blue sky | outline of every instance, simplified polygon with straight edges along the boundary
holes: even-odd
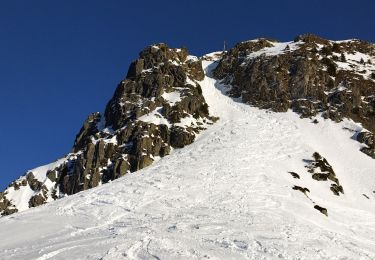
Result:
[[[221,49],[225,39],[230,47],[239,41],[260,37],[269,37],[285,41],[293,39],[296,35],[311,32],[326,38],[337,39],[358,38],[375,42],[375,20],[373,15],[375,0],[343,1],[312,0],[308,1],[275,0],[261,1],[162,1],[81,1],[75,0],[53,1],[48,0],[22,1],[2,1],[0,11],[0,109],[1,113],[0,126],[1,141],[0,148],[0,190],[27,170],[52,161],[62,156],[70,151],[75,137],[87,115],[92,112],[102,111],[115,90],[116,85],[126,74],[129,64],[145,46],[159,42],[165,42],[173,47],[187,46],[192,54],[199,55]]]

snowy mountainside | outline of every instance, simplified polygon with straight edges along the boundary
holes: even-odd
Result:
[[[231,88],[212,78],[212,72],[219,63],[202,60],[206,75],[199,83],[211,115],[221,117],[218,121],[200,133],[192,144],[181,149],[176,149],[168,156],[139,171],[131,173],[106,185],[72,195],[55,202],[9,216],[0,218],[0,231],[2,238],[0,245],[0,258],[5,259],[375,259],[375,180],[374,176],[375,160],[360,151],[365,145],[356,141],[352,136],[364,129],[361,125],[345,117],[339,124],[318,114],[310,118],[302,118],[290,110],[280,113],[260,109],[224,95]],[[318,180],[311,177],[320,169],[322,173],[333,170],[344,190],[338,197],[330,190],[333,180]],[[314,207],[319,206],[326,209],[328,217]],[[308,189],[302,191],[293,188],[297,186]],[[320,157],[313,157],[318,152]]]
[[[123,176],[128,173],[144,168],[160,158],[169,154],[173,148],[181,148],[193,142],[198,133],[218,119],[208,114],[208,107],[202,94],[201,88],[197,82],[205,78],[200,59],[189,54],[185,48],[173,49],[164,44],[155,44],[144,49],[130,66],[126,78],[119,83],[112,98],[108,103],[104,113],[92,113],[86,120],[77,136],[71,153],[51,164],[31,170],[10,184],[4,192],[0,192],[0,215],[7,215],[41,205],[78,192],[92,188]]]
[[[77,136],[71,153],[49,165],[31,170],[10,184],[6,190],[0,193],[0,215],[6,215],[41,205],[72,194],[98,186],[148,166],[171,152],[173,148],[181,148],[194,142],[197,135],[218,119],[210,114],[199,83],[204,77],[202,66],[202,59],[188,54],[187,48],[173,49],[164,44],[155,44],[144,49],[130,66],[126,78],[119,83],[113,96],[106,106],[104,113],[93,113],[86,120]],[[294,41],[282,42],[263,38],[239,43],[227,52],[219,52],[214,55],[206,55],[203,60],[219,59],[218,65],[213,71],[213,76],[229,86],[223,93],[248,104],[278,112],[285,112],[291,109],[303,118],[310,118],[318,116],[338,122],[350,119],[364,126],[352,130],[354,139],[361,143],[358,149],[375,159],[375,45],[360,40],[330,41],[311,34],[297,36]],[[317,152],[314,157],[320,157],[315,162],[311,161],[310,170],[315,180],[326,181],[330,184],[331,191],[338,195],[346,192],[329,161]],[[295,189],[305,192],[307,188],[296,185]],[[328,172],[326,166],[331,168]]]

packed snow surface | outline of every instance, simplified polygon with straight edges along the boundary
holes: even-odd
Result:
[[[143,170],[130,174],[109,184],[70,196],[49,204],[0,219],[0,259],[262,259],[375,259],[375,178],[374,173],[375,161],[358,150],[361,145],[350,137],[362,127],[350,121],[335,123],[318,117],[319,124],[313,124],[311,119],[300,119],[296,113],[274,113],[237,102],[224,95],[225,87],[208,76],[200,83],[212,115],[219,116],[220,120],[201,133],[194,143],[169,155]],[[327,183],[313,180],[305,167],[314,152],[319,152],[331,164],[345,191],[344,195],[334,196]],[[301,192],[291,189],[295,184],[310,189],[309,198]],[[328,209],[328,217],[313,208],[313,202]],[[208,74],[215,63],[203,62]],[[294,179],[287,171],[294,171],[300,175],[300,179]]]

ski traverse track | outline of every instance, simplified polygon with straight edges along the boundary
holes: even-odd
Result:
[[[227,88],[209,76],[216,63],[211,61],[202,61],[207,75],[200,83],[211,114],[220,117],[218,121],[200,134],[194,143],[182,149],[176,149],[169,155],[146,168],[105,185],[73,195],[51,203],[0,219],[0,259],[235,259],[375,259],[375,161],[359,151],[360,145],[350,137],[354,134],[345,128],[358,130],[361,126],[351,121],[336,123],[318,117],[319,124],[313,124],[311,119],[301,119],[293,112],[275,113],[238,102],[224,95]],[[345,191],[341,196],[333,195],[327,183],[315,181],[307,171],[304,161],[310,159],[314,152],[318,152],[327,159],[335,171]],[[291,189],[295,185],[310,188],[309,198],[301,192]],[[328,209],[328,218],[313,207],[313,202]],[[293,179],[288,171],[297,172],[301,178]]]

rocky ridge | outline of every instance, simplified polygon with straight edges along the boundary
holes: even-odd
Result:
[[[173,49],[164,44],[157,44],[146,48],[139,54],[139,58],[131,63],[126,78],[119,83],[113,97],[107,105],[104,114],[98,113],[91,114],[84,123],[75,140],[72,152],[62,159],[49,165],[31,170],[10,185],[4,192],[0,193],[0,215],[7,215],[46,203],[68,195],[92,188],[120,177],[127,173],[139,170],[153,163],[158,158],[168,155],[173,148],[181,148],[193,142],[196,135],[208,125],[213,123],[217,118],[211,117],[200,86],[198,82],[203,79],[204,75],[201,62],[197,57],[191,56],[185,48]]]
[[[375,44],[359,40],[333,41],[327,40],[311,34],[297,36],[293,42],[280,42],[270,39],[260,39],[238,43],[235,47],[229,50],[223,57],[214,72],[215,77],[232,86],[228,93],[232,97],[239,98],[244,102],[261,108],[268,109],[278,112],[284,112],[290,109],[298,113],[303,117],[313,117],[319,114],[338,122],[345,118],[349,118],[362,124],[366,131],[357,135],[359,142],[366,144],[361,150],[375,159],[374,135],[375,129]]]
[[[54,163],[31,170],[10,185],[4,192],[0,193],[0,215],[7,215],[46,203],[68,195],[92,188],[148,166],[160,157],[168,155],[173,148],[181,148],[194,142],[196,135],[218,119],[210,115],[199,82],[205,77],[200,59],[190,55],[185,48],[173,49],[164,44],[158,44],[145,48],[130,66],[126,78],[120,82],[104,113],[94,113],[89,116],[76,137],[71,153]],[[215,77],[231,87],[227,94],[248,104],[278,112],[284,112],[291,108],[303,117],[315,117],[313,123],[319,123],[317,115],[339,122],[346,117],[362,124],[364,128],[360,132],[354,131],[353,137],[363,144],[361,151],[375,159],[374,133],[375,129],[375,50],[374,44],[358,40],[338,41],[330,41],[310,34],[298,36],[294,41],[283,43],[268,39],[259,39],[240,43],[222,55],[214,72]],[[344,192],[330,166],[322,157],[314,156],[315,161],[311,166],[312,177],[317,180],[331,181],[331,191],[336,195]],[[307,194],[308,189],[295,185],[295,189]],[[320,167],[319,173],[314,173],[314,166]],[[212,56],[206,56],[202,59],[210,60]],[[298,174],[291,175],[295,178],[299,178]]]

